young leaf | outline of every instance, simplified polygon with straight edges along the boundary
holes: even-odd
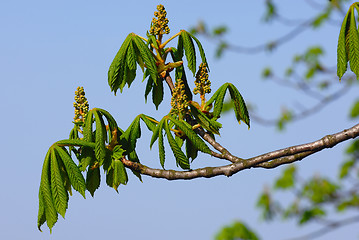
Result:
[[[225,95],[228,87],[228,83],[225,83],[218,89],[214,95],[215,97],[216,95],[215,102],[213,112],[213,114],[216,119],[219,118],[223,108],[223,104]],[[210,101],[212,99],[211,97]]]
[[[197,149],[205,153],[210,154],[211,154],[211,150],[210,149],[200,137],[192,130],[191,126],[187,126],[186,123],[182,120],[177,120],[171,117],[169,117],[169,121],[170,119],[180,130],[184,132],[184,133]]]
[[[163,125],[166,120],[163,118],[158,125],[156,130],[158,133],[157,132],[158,138],[158,143],[159,153],[160,163],[163,169],[164,169],[165,157],[165,152],[163,138],[162,129],[163,131]],[[152,143],[153,136],[156,134],[154,133],[152,137],[151,142]]]
[[[198,149],[193,145],[191,141],[187,139],[186,142],[186,155],[188,159],[191,158],[192,158],[192,161],[197,157],[198,153]]]
[[[136,147],[136,145],[137,139],[141,137],[140,120],[140,115],[138,115],[134,120],[126,131],[125,130],[124,136],[127,140],[129,145],[128,148],[131,151],[135,149]]]
[[[153,85],[152,98],[154,105],[155,103],[156,109],[157,111],[158,109],[158,107],[162,101],[164,96],[163,81],[161,80],[159,80],[157,84],[158,85]]]
[[[111,89],[111,91],[115,91],[115,95],[118,89],[122,84],[124,80],[124,74],[125,58],[129,44],[131,43],[133,37],[133,33],[130,33],[126,38],[120,48],[113,61],[110,66],[108,73],[108,83]]]
[[[97,160],[101,162],[105,158],[106,152],[105,142],[106,138],[106,127],[104,123],[100,112],[96,111],[93,112],[95,118],[96,126],[96,135],[95,142],[96,144],[95,149],[95,153]]]
[[[93,142],[93,126],[92,128],[93,120],[93,110],[90,110],[87,114],[85,120],[85,124],[83,128],[83,136],[84,141],[91,142]]]
[[[358,79],[359,77],[359,38],[358,31],[356,26],[354,10],[350,12],[350,22],[348,34],[349,35],[347,41],[348,41],[349,49],[349,53],[350,69],[354,72]]]
[[[56,142],[55,144],[59,146],[79,146],[86,147],[95,148],[96,144],[93,142],[89,142],[84,140],[78,139],[64,139],[66,140],[61,140]]]
[[[130,70],[135,70],[137,69],[136,60],[136,54],[135,50],[133,46],[133,41],[131,41],[128,46],[126,57],[126,61],[127,65]]]
[[[201,59],[203,63],[206,63],[206,65],[209,72],[209,68],[205,55],[204,50],[200,42],[195,36],[190,33],[188,33],[190,37],[194,40],[195,40],[196,43],[198,47],[200,53]]]
[[[133,38],[135,46],[136,46],[140,53],[141,57],[146,65],[146,66],[149,71],[150,75],[156,85],[157,83],[158,76],[156,63],[152,53],[143,41],[143,40],[139,38],[140,37],[134,34]]]
[[[84,178],[76,164],[75,164],[66,150],[56,145],[53,146],[60,157],[62,161],[63,162],[69,177],[70,182],[74,189],[77,191],[85,198],[86,183]]]
[[[127,174],[124,166],[120,159],[113,159],[112,165],[113,173],[113,186],[112,186],[118,193],[118,187],[121,183],[122,184],[126,185],[128,180]]]
[[[153,87],[154,83],[151,77],[152,76],[149,76],[146,84],[145,93],[145,101],[147,104],[147,97],[148,95],[151,91]],[[149,72],[147,68],[145,71],[145,72],[143,80],[146,80],[144,79],[148,76]]]
[[[181,30],[181,35],[183,40],[183,44],[187,61],[188,63],[188,68],[192,71],[193,75],[194,77],[196,73],[196,55],[194,45],[192,39],[189,34],[189,33],[183,30]]]
[[[57,212],[54,205],[52,196],[51,191],[50,175],[51,176],[50,170],[51,152],[52,146],[47,153],[44,161],[43,166],[40,185],[40,192],[39,197],[43,198],[39,200],[39,205],[41,204],[44,209],[45,216],[47,224],[50,230],[50,232],[52,228],[57,221],[58,217]],[[38,218],[41,221],[38,221],[38,227],[41,232],[40,226],[44,223],[42,213],[43,214],[40,207],[39,214],[41,214]]]
[[[182,151],[173,137],[171,133],[169,125],[167,119],[164,123],[164,127],[167,137],[169,144],[176,159],[176,163],[183,169],[190,169],[190,164],[188,159]]]
[[[100,170],[97,166],[96,168],[89,168],[88,172],[87,170],[86,181],[86,187],[87,189],[90,193],[93,198],[94,196],[95,191],[99,188],[100,184]]]
[[[154,122],[158,122],[153,118],[144,114],[139,115],[141,116],[141,118],[146,125],[149,130],[153,132],[154,131],[156,127],[156,123]]]
[[[294,187],[296,169],[294,165],[290,165],[292,166],[286,168],[283,172],[281,177],[277,179],[275,183],[274,188],[279,189],[286,189]]]
[[[229,83],[228,86],[233,103],[235,113],[237,121],[240,123],[241,120],[245,122],[249,128],[250,126],[250,121],[248,111],[245,103],[243,98],[236,87],[231,83]]]
[[[203,112],[198,109],[192,104],[190,104],[191,114],[192,112],[192,114],[200,125],[207,130],[215,134],[219,135],[219,130],[222,126],[223,125],[213,119],[209,119]]]
[[[51,162],[50,166],[51,174],[51,191],[55,208],[58,213],[64,218],[65,216],[66,210],[68,206],[68,194],[65,188],[65,187],[61,174],[58,162],[57,157],[53,148],[51,148]]]
[[[38,219],[37,223],[39,231],[41,231],[42,233],[41,227],[45,222],[46,221],[45,208],[44,200],[42,195],[41,188],[39,188],[39,195],[38,193],[39,202]]]

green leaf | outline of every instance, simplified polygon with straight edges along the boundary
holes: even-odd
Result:
[[[191,126],[182,120],[177,120],[171,117],[169,117],[169,121],[170,119],[188,138],[196,148],[202,152],[209,154],[211,154],[211,150],[210,149],[200,137],[193,131]]]
[[[125,58],[129,44],[131,43],[133,37],[133,33],[130,33],[126,38],[120,48],[113,61],[110,66],[108,73],[108,83],[112,91],[116,92],[115,93],[115,95],[117,91],[123,83],[125,81],[124,76]]]
[[[195,40],[196,43],[198,47],[200,53],[201,59],[203,63],[207,63],[206,64],[208,71],[210,71],[209,68],[209,66],[207,62],[203,47],[202,46],[200,42],[195,36],[190,33],[188,33],[193,40]]]
[[[95,148],[96,144],[93,142],[89,142],[84,140],[78,139],[64,139],[66,140],[61,140],[56,142],[55,144],[59,146],[81,146],[86,147]]]
[[[212,133],[219,135],[219,130],[222,126],[223,125],[213,119],[209,119],[203,112],[198,109],[192,104],[190,104],[191,112],[192,114],[200,125],[204,128]]]
[[[354,72],[358,79],[359,77],[359,38],[358,31],[356,26],[355,17],[354,11],[351,11],[350,16],[350,23],[348,33],[348,38],[350,39],[347,39],[349,47],[349,53],[350,69]]]
[[[51,192],[51,186],[50,179],[51,179],[50,166],[51,156],[52,146],[47,153],[44,161],[43,166],[40,185],[40,190],[39,197],[43,198],[39,200],[39,205],[43,205],[42,206],[44,210],[47,225],[51,231],[52,228],[57,221],[58,217],[53,201],[53,198]],[[41,214],[38,218],[38,227],[41,231],[40,226],[44,223],[44,219],[43,214],[41,208],[39,210],[39,214]]]
[[[274,188],[279,189],[286,189],[294,187],[296,169],[294,165],[291,165],[284,170],[282,174],[276,181],[274,185]]]
[[[121,160],[115,159],[114,158],[112,163],[113,175],[113,186],[112,186],[118,193],[118,187],[121,183],[122,184],[126,185],[128,180],[127,174],[124,166]]]
[[[95,145],[96,143],[95,149],[95,153],[97,160],[101,162],[104,160],[106,153],[105,141],[107,137],[106,136],[106,127],[104,123],[100,112],[96,111],[93,112],[95,118],[96,126],[96,132]]]
[[[159,123],[155,129],[154,130],[151,138],[150,145],[150,149],[151,149],[154,143],[157,139],[159,136],[160,129],[162,134],[162,129],[164,118],[159,122]]]
[[[228,87],[228,83],[226,83],[222,85],[216,92],[218,92],[218,94],[215,93],[214,96],[216,96],[215,101],[213,112],[213,114],[215,118],[219,118],[223,108],[223,104],[225,95]]]
[[[133,45],[133,41],[131,41],[128,46],[126,57],[126,61],[127,65],[130,70],[135,70],[137,69],[136,60],[136,53]]]
[[[148,95],[151,91],[153,87],[154,83],[150,75],[149,77],[146,84],[145,93],[145,101],[147,104],[147,97]],[[146,80],[145,79],[149,74],[149,72],[147,68],[144,75],[144,79],[142,80]]]
[[[153,56],[153,54],[140,37],[134,34],[133,38],[135,45],[136,46],[140,53],[140,55],[146,65],[146,66],[149,71],[150,75],[156,85],[158,77],[157,68],[155,60]]]
[[[302,196],[306,198],[315,204],[322,203],[329,201],[334,197],[336,193],[339,188],[335,183],[333,183],[327,179],[318,177],[312,177],[314,178],[308,180],[304,186],[302,190]]]
[[[237,121],[238,121],[239,124],[241,120],[242,121],[246,123],[249,128],[250,126],[250,121],[248,111],[245,103],[243,98],[236,87],[233,84],[229,83],[228,86],[233,103],[234,107],[234,109]]]
[[[156,109],[157,111],[158,109],[158,107],[163,100],[164,95],[163,82],[162,80],[159,80],[157,84],[158,85],[153,85],[152,98],[154,105],[155,103]]]
[[[53,146],[60,157],[65,167],[69,177],[70,182],[74,189],[77,191],[85,198],[85,194],[86,186],[85,180],[79,169],[70,156],[66,150],[56,145]]]
[[[341,167],[340,168],[339,178],[342,179],[346,177],[351,169],[352,169],[355,164],[355,160],[354,159],[350,159],[352,160],[349,160],[343,163]]]
[[[164,169],[165,157],[165,150],[164,146],[162,130],[163,130],[163,125],[166,120],[163,118],[160,122],[157,127],[158,129],[158,133],[157,133],[158,137],[158,141],[159,155],[160,163],[163,169]],[[151,138],[151,142],[152,144],[152,140]],[[155,130],[157,131],[157,129]],[[153,139],[153,136],[152,137]]]
[[[183,38],[180,34],[178,37],[177,49],[174,52],[173,50],[174,55],[172,55],[172,57],[175,63],[176,62],[182,60],[184,53],[183,48],[184,50],[183,39]]]
[[[299,224],[303,224],[309,222],[307,221],[313,220],[326,215],[323,209],[322,209],[318,207],[314,207],[314,208],[304,211],[304,212],[301,217]]]
[[[171,133],[169,125],[167,119],[164,123],[164,127],[167,137],[169,144],[176,159],[176,163],[183,169],[190,169],[190,166],[188,158],[185,155],[182,151],[173,137]]]
[[[188,159],[192,158],[192,161],[196,158],[198,154],[198,150],[193,144],[190,140],[187,139],[186,142],[186,146],[185,144],[186,150],[186,155]]]
[[[84,141],[91,142],[93,142],[93,126],[92,128],[93,120],[93,110],[90,110],[87,114],[85,120],[85,124],[83,128],[83,136]]]
[[[238,221],[235,221],[234,223],[229,226],[224,226],[219,233],[218,232],[215,239],[218,240],[235,240],[239,239],[244,240],[257,240],[259,239],[256,234],[256,233],[243,223]]]
[[[46,222],[45,207],[44,200],[42,195],[41,188],[39,188],[39,195],[38,193],[39,202],[38,219],[37,223],[39,231],[41,231],[42,233],[41,226]]]
[[[188,63],[188,68],[192,71],[193,75],[194,77],[196,73],[196,55],[194,45],[192,39],[189,34],[189,33],[183,30],[181,30],[181,35],[183,40],[183,44],[187,61]]]
[[[337,53],[337,76],[338,76],[340,80],[344,74],[347,70],[348,56],[347,43],[347,37],[346,37],[348,30],[350,22],[348,17],[349,15],[349,10],[344,19],[341,27],[339,36],[338,40]]]
[[[351,118],[355,118],[359,116],[359,100],[357,100],[354,104],[351,109],[350,116]]]
[[[58,162],[57,157],[53,148],[51,148],[51,163],[50,167],[51,173],[51,192],[53,199],[54,205],[57,212],[64,218],[65,216],[66,210],[68,206],[68,196],[61,174]]]
[[[93,198],[94,196],[95,191],[99,188],[100,184],[100,170],[97,166],[96,168],[89,168],[88,172],[87,170],[86,181],[86,187],[87,189],[90,193]]]
[[[141,118],[146,125],[149,130],[153,132],[154,131],[156,127],[156,123],[154,122],[158,122],[153,118],[144,114],[139,115],[141,116]]]
[[[116,145],[113,150],[112,157],[115,159],[121,159],[124,155],[125,150],[121,148],[121,145]]]
[[[137,139],[141,137],[140,120],[140,115],[138,115],[134,120],[129,127],[125,132],[124,135],[127,140],[129,145],[128,148],[131,152],[133,150],[137,147],[136,146]]]

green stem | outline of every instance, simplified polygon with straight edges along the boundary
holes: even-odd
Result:
[[[171,37],[159,46],[160,48],[164,48],[169,42],[181,34],[181,31]]]

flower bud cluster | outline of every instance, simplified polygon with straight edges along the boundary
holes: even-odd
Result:
[[[73,105],[75,109],[75,115],[74,119],[75,123],[78,122],[83,122],[85,117],[89,110],[89,105],[87,100],[85,96],[84,88],[79,86],[75,92],[75,101],[73,104]]]
[[[175,88],[173,89],[171,103],[171,108],[172,106],[171,112],[179,115],[182,116],[184,115],[188,107],[188,98],[186,94],[185,93],[185,86],[182,79],[178,79],[175,84]]]
[[[157,8],[158,12],[155,12],[154,15],[157,18],[153,18],[153,19],[151,23],[150,34],[155,35],[169,34],[170,32],[168,25],[169,20],[166,17],[167,13],[163,5],[158,5]]]
[[[203,95],[211,92],[211,83],[208,78],[208,72],[206,63],[201,63],[199,67],[199,69],[196,74],[196,78],[195,83],[196,86],[193,91],[195,93],[193,94],[198,94]]]

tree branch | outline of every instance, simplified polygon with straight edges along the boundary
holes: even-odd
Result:
[[[229,165],[214,167],[208,167],[187,171],[164,170],[160,169],[154,169],[141,164],[133,162],[123,158],[122,161],[125,166],[144,175],[147,175],[156,178],[164,178],[169,180],[188,179],[192,179],[202,177],[208,178],[221,175],[230,176],[240,171],[254,167],[269,168],[273,168],[285,164],[301,160],[306,157],[324,149],[333,147],[339,143],[359,136],[359,124],[358,124],[350,128],[334,134],[326,136],[316,141],[310,143],[293,146],[271,152],[247,159],[242,159]]]
[[[304,240],[311,239],[322,236],[323,235],[340,227],[351,224],[359,222],[359,216],[355,216],[355,217],[348,218],[340,221],[336,221],[328,224],[324,227],[311,233],[305,235],[300,237],[294,238],[289,239],[291,240]]]

